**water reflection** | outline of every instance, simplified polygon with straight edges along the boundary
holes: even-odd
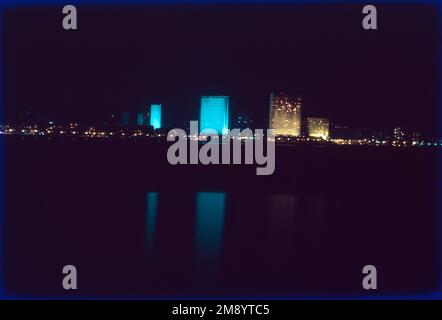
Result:
[[[202,192],[197,193],[196,202],[196,248],[197,256],[204,261],[214,261],[220,252],[224,224],[224,220],[226,196],[225,193],[211,192]]]
[[[53,145],[39,144],[29,149],[24,149],[9,158],[5,179],[3,269],[5,291],[14,296],[45,297],[72,297],[72,292],[63,290],[59,282],[60,266],[72,263],[80,270],[81,280],[79,297],[162,297],[167,298],[190,297],[278,297],[368,294],[361,286],[362,265],[373,264],[382,272],[382,294],[425,292],[436,289],[440,275],[440,248],[437,241],[440,230],[437,181],[434,169],[439,162],[438,154],[406,153],[363,149],[332,151],[311,150],[306,156],[304,149],[294,148],[273,177],[255,179],[255,172],[250,176],[244,171],[207,170],[202,174],[191,166],[162,168],[145,164],[152,152],[140,157],[122,157],[117,164],[94,157],[97,166],[80,166],[77,154],[95,154],[96,145],[66,150],[66,161],[59,161]],[[398,163],[410,166],[418,163],[421,170],[408,170],[406,175],[396,167]],[[84,176],[99,183],[83,190]],[[145,179],[132,179],[141,167],[150,169],[142,174]],[[39,181],[43,186],[30,190],[28,181]],[[42,161],[29,161],[28,154],[43,156]],[[349,163],[356,163],[365,170],[348,170]],[[117,165],[135,171],[115,170],[116,175],[109,174]],[[73,181],[60,188],[54,181]],[[330,167],[323,167],[324,159],[332,159]],[[231,181],[247,181],[246,187]],[[306,170],[293,170],[293,164]],[[202,192],[214,189],[226,192]],[[101,151],[111,151],[106,144]],[[138,163],[125,163],[126,158]],[[14,148],[25,146],[19,143]]]
[[[155,232],[156,221],[158,206],[158,192],[147,192],[147,206],[146,229],[146,244],[147,250],[149,255],[151,255],[153,251],[153,240]]]
[[[226,199],[225,193],[213,192],[201,192],[196,195],[195,245],[196,255],[196,264],[195,269],[197,282],[201,283],[200,290],[209,290],[216,285],[218,278],[220,256],[223,238],[224,220],[225,215]]]
[[[196,204],[194,207],[187,203],[183,203],[178,214],[182,215],[194,208],[195,212],[195,252],[199,261],[214,261],[220,252],[223,232],[226,198],[226,194],[217,192],[200,192],[196,194]],[[156,233],[158,215],[159,199],[159,192],[148,192],[146,198],[146,245],[147,251],[151,256],[154,248],[154,237]],[[168,231],[169,237],[174,237]]]
[[[227,293],[234,291],[245,293],[258,292],[319,292],[323,290],[346,290],[350,292],[359,290],[360,266],[365,260],[378,261],[385,259],[390,263],[395,262],[388,254],[394,246],[388,244],[389,232],[385,232],[377,241],[376,249],[387,247],[387,251],[379,253],[373,249],[371,232],[375,226],[360,219],[370,212],[378,212],[375,205],[361,208],[361,198],[344,202],[338,199],[316,195],[300,195],[287,193],[265,194],[214,192],[174,193],[148,192],[144,194],[144,243],[145,247],[142,258],[134,251],[131,256],[135,260],[148,258],[142,273],[150,292],[162,294],[176,293],[205,295]],[[421,283],[415,283],[416,288],[428,287],[433,278],[430,276]],[[134,238],[126,244],[125,248],[138,248],[139,242]],[[394,277],[389,287],[400,287]],[[429,263],[433,256],[422,256]],[[338,276],[329,277],[330,272]],[[402,227],[404,235],[407,228]],[[410,266],[409,274],[414,272]],[[361,214],[353,214],[361,210]],[[324,273],[324,265],[328,271]]]

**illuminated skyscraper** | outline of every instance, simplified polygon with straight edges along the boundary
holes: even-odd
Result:
[[[151,105],[150,116],[150,125],[153,126],[154,129],[160,129],[161,127],[161,117],[162,115],[161,104],[153,104]]]
[[[308,128],[308,136],[311,137],[315,138],[328,139],[329,137],[329,120],[324,118],[307,118]]]
[[[275,135],[297,136],[301,136],[301,98],[299,97],[292,99],[285,95],[281,93],[276,95],[272,93],[270,96],[270,103],[269,126],[270,128],[275,130]]]
[[[220,134],[225,134],[229,128],[229,96],[202,96],[201,99],[200,122],[200,131],[207,129],[211,129],[216,130]]]

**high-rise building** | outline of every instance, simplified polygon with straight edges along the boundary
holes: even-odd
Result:
[[[150,114],[150,125],[155,129],[160,129],[161,127],[162,121],[161,116],[162,118],[162,108],[161,104],[153,104],[151,105]]]
[[[145,112],[138,112],[137,115],[137,126],[143,126],[147,125],[147,120],[146,122],[147,117],[147,113]]]
[[[218,134],[224,134],[228,132],[229,126],[229,96],[201,96],[200,122],[200,131],[208,129],[216,130]]]
[[[287,96],[282,93],[276,94],[271,93],[270,98],[270,103],[269,126],[270,128],[275,130],[275,135],[296,136],[301,136],[301,97],[291,98]]]
[[[121,121],[121,125],[125,126],[129,126],[130,124],[130,113],[128,112],[123,112],[122,114]]]
[[[308,136],[311,137],[315,138],[328,139],[329,137],[329,120],[324,118],[307,118],[308,132]]]

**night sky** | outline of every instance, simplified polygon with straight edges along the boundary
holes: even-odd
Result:
[[[375,128],[387,129],[398,125],[430,135],[438,135],[439,40],[437,8],[427,5],[378,5],[378,30],[368,31],[362,29],[362,5],[232,5],[164,6],[78,6],[78,30],[67,31],[62,29],[62,7],[24,8],[11,10],[6,13],[4,28],[4,51],[5,119],[12,119],[27,108],[44,117],[63,120],[96,121],[107,112],[135,111],[154,103],[162,103],[167,124],[182,127],[185,120],[198,120],[200,95],[227,95],[231,97],[231,111],[248,113],[261,127],[266,127],[270,92],[283,91],[303,98],[302,116],[325,116],[335,122],[352,126],[366,125]]]

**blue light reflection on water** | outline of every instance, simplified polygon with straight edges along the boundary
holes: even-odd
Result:
[[[147,192],[147,206],[146,229],[146,244],[148,253],[151,255],[153,251],[153,242],[155,231],[156,222],[158,207],[158,192]]]

